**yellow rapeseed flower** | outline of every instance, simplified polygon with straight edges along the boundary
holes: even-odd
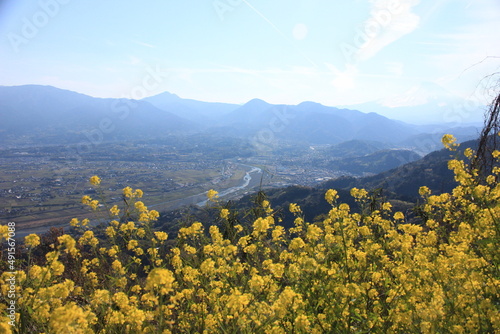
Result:
[[[36,234],[31,234],[25,237],[25,245],[29,247],[35,247],[39,245],[40,243],[40,237]]]
[[[97,209],[99,205],[99,201],[97,200],[93,200],[88,204],[93,210],[97,210]]]
[[[147,208],[142,201],[136,201],[134,205],[137,210],[141,212],[147,211]]]
[[[113,226],[108,226],[105,231],[106,235],[111,238],[115,237],[116,235],[116,231]]]
[[[229,210],[224,208],[224,210],[223,208],[220,212],[220,217],[223,219],[228,219],[229,214]]]
[[[453,135],[449,134],[444,134],[441,140],[444,147],[451,151],[454,151],[460,145],[456,143],[456,139]]]
[[[9,226],[5,225],[0,225],[0,241],[4,239],[7,239],[9,235]]]
[[[130,239],[127,245],[127,249],[129,250],[132,250],[136,248],[137,246],[138,248],[138,241],[133,239],[131,241]]]
[[[394,215],[394,219],[397,220],[402,220],[404,219],[404,215],[403,213],[398,211],[398,213],[397,211]]]
[[[70,221],[70,225],[73,227],[78,227],[80,225],[80,221],[76,218],[74,218]],[[83,198],[82,201],[83,203]]]
[[[392,208],[392,206],[390,202],[384,202],[382,205],[382,210],[386,211],[390,211]]]
[[[117,245],[113,245],[108,251],[108,255],[111,257],[114,257],[117,253],[118,255],[119,250],[119,247]]]
[[[93,247],[97,246],[99,244],[99,240],[98,239],[94,237],[94,232],[88,229],[78,241],[80,245],[89,245]]]
[[[149,273],[147,278],[146,283],[145,289],[149,291],[157,291],[161,294],[167,294],[172,291],[175,279],[172,272],[170,270],[163,268],[155,268]]]
[[[92,312],[84,310],[73,302],[55,309],[51,313],[49,323],[50,332],[56,334],[79,333],[91,333],[90,325],[97,320]]]
[[[7,334],[12,334],[12,328],[15,326],[10,325],[9,322],[13,321],[5,316],[1,316],[3,317],[0,317],[0,333]]]
[[[431,193],[430,189],[426,186],[422,186],[419,188],[419,192],[420,196],[425,197],[425,196],[429,196]]]
[[[101,183],[101,179],[97,176],[95,175],[91,177],[89,181],[90,181],[91,184],[97,186]]]
[[[124,188],[122,192],[123,192],[123,196],[125,196],[127,198],[132,198],[133,196],[133,191],[131,187],[128,186]]]
[[[355,187],[351,189],[350,193],[352,197],[359,200],[367,197],[368,193],[365,189],[359,189]]]
[[[289,207],[289,211],[292,213],[299,213],[301,212],[301,208],[295,203],[290,203]]]
[[[109,209],[111,210],[109,210],[111,215],[114,216],[118,216],[120,211],[120,210],[117,205],[114,205],[114,206]]]
[[[279,225],[278,225],[273,229],[272,234],[272,238],[274,242],[279,241],[283,239],[283,235],[285,234],[285,230],[283,226]]]
[[[310,326],[311,324],[308,318],[305,314],[301,314],[295,318],[294,325],[295,323],[295,328],[300,331],[307,332],[311,331],[310,330]]]
[[[163,241],[167,240],[168,236],[169,235],[165,232],[161,231],[157,231],[155,232],[154,233],[154,234],[157,240],[159,241]]]
[[[258,236],[259,235],[267,232],[267,231],[270,227],[270,220],[266,218],[259,217],[258,219],[254,221],[253,226],[253,230],[252,235]],[[272,217],[268,217],[271,218],[272,220]]]
[[[122,264],[119,260],[115,259],[111,265],[111,266],[114,271],[120,275],[124,275],[125,274],[125,270],[122,265]]]
[[[92,200],[92,198],[90,196],[86,195],[84,195],[81,200],[81,203],[87,205],[89,205]]]
[[[210,189],[207,193],[207,198],[211,201],[215,201],[218,197],[218,192],[212,189]]]
[[[59,237],[58,236],[58,240],[61,245],[66,253],[69,253],[74,256],[78,255],[79,253],[78,249],[76,249],[76,241],[69,235],[65,234]]]
[[[155,221],[156,220],[159,218],[159,212],[155,210],[150,210],[148,215],[149,220]]]
[[[303,239],[299,237],[293,238],[289,245],[289,248],[292,250],[297,250],[302,248],[306,245]]]
[[[326,201],[330,204],[333,204],[338,198],[338,194],[336,190],[332,189],[330,189],[325,193],[325,197]]]
[[[133,197],[138,198],[142,198],[143,196],[143,191],[140,189],[136,189],[134,192]]]

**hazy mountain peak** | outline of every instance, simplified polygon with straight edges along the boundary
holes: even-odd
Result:
[[[483,114],[483,106],[475,102],[467,100],[448,91],[438,84],[431,82],[422,82],[402,94],[375,101],[354,105],[346,106],[366,112],[374,112],[389,118],[415,124],[468,123],[482,122]]]
[[[414,86],[401,95],[399,95],[380,100],[379,103],[383,106],[392,108],[397,107],[405,107],[422,105],[428,103],[435,102],[443,104],[447,101],[458,98],[438,84],[426,81]]]
[[[304,101],[297,105],[300,107],[323,107],[325,106],[320,103],[311,101]]]
[[[245,103],[245,106],[260,107],[264,106],[268,106],[270,104],[265,101],[261,99],[255,98]]]
[[[166,91],[164,92],[145,99],[150,100],[158,99],[161,100],[165,102],[173,102],[181,99],[178,95]]]

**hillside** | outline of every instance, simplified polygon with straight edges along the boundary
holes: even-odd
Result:
[[[395,168],[407,163],[420,159],[421,156],[410,150],[396,149],[392,149],[390,150],[382,150],[366,155],[354,157],[349,157],[338,160],[334,160],[330,162],[329,167],[336,170],[348,172],[354,174],[375,174]]]
[[[322,189],[334,188],[337,189],[349,189],[353,187],[372,189],[382,188],[393,197],[402,200],[414,202],[419,198],[418,191],[419,187],[423,184],[427,185],[432,192],[437,194],[450,191],[457,185],[453,178],[453,174],[448,168],[448,162],[454,155],[444,148],[440,150],[432,152],[420,159],[391,170],[385,171],[376,175],[359,178],[344,177],[334,180],[328,181],[321,185]],[[477,141],[468,141],[460,144],[460,150],[454,153],[460,158],[463,158],[463,150],[469,147],[473,148],[477,146]]]
[[[350,158],[357,157],[374,153],[381,150],[391,148],[386,144],[381,142],[361,140],[349,140],[333,145],[326,149],[325,153],[331,156],[339,158]]]
[[[354,211],[359,209],[349,192],[353,187],[365,189],[369,191],[380,190],[379,195],[386,200],[390,200],[396,210],[410,213],[412,206],[420,200],[419,189],[422,185],[426,185],[434,195],[451,191],[457,184],[453,177],[453,172],[448,169],[448,162],[453,155],[463,159],[463,151],[468,147],[474,148],[478,141],[469,141],[461,144],[459,150],[452,155],[448,150],[444,149],[430,153],[422,158],[399,167],[371,176],[357,178],[353,177],[341,177],[337,179],[325,182],[315,187],[290,186],[285,188],[264,190],[268,199],[287,219],[292,216],[287,210],[290,203],[296,203],[300,205],[307,219],[312,220],[323,213],[329,207],[324,198],[325,192],[329,189],[337,189],[339,196],[339,202],[349,204]],[[248,208],[248,204],[255,195],[249,195],[234,204],[238,209]]]

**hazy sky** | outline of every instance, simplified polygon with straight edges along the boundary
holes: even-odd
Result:
[[[341,0],[152,0],[146,1],[118,0],[50,0],[32,1],[0,0],[0,85],[46,84],[98,97],[128,97],[139,98],[169,91],[182,97],[210,101],[243,103],[253,98],[260,98],[272,103],[294,104],[308,100],[330,105],[344,105],[389,98],[410,91],[422,82],[434,82],[459,95],[469,97],[480,94],[476,89],[483,77],[500,70],[500,54],[500,1],[496,0]]]

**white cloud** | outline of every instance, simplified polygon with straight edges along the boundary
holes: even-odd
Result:
[[[361,61],[369,59],[375,55],[386,46],[396,41],[402,37],[414,31],[419,25],[420,21],[420,17],[411,11],[419,2],[419,0],[403,0],[399,1],[381,0],[371,0],[372,6],[370,18],[364,22],[363,30],[365,41],[360,47],[356,56]]]
[[[326,65],[334,75],[334,79],[330,82],[335,88],[341,91],[353,90],[356,86],[356,78],[359,72],[356,66],[348,64],[346,66],[346,70],[342,71],[338,69],[332,64],[326,63]]]
[[[397,77],[401,77],[403,74],[404,64],[400,62],[386,62],[385,64],[387,72]]]

